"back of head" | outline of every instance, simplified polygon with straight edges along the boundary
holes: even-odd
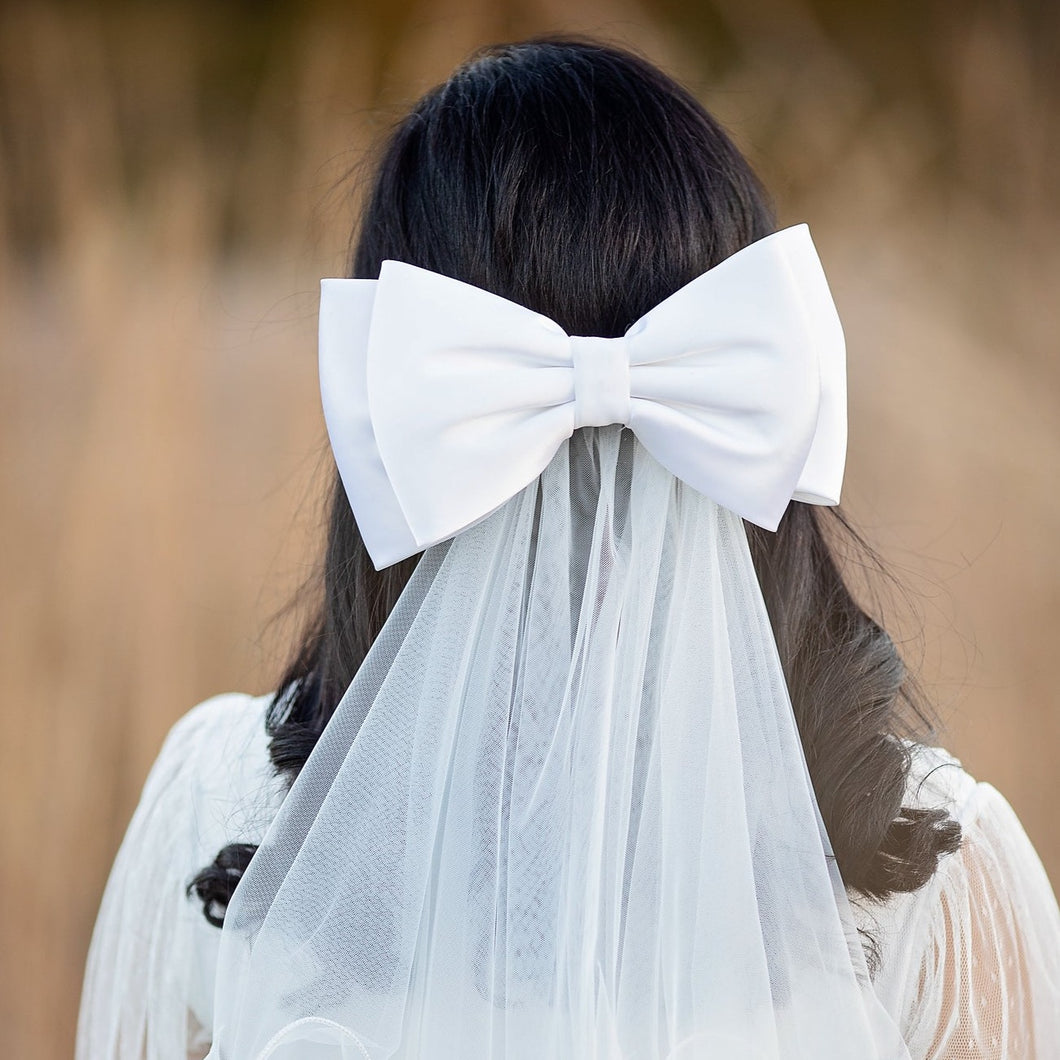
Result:
[[[683,88],[637,56],[595,43],[545,40],[487,49],[474,57],[417,104],[388,145],[366,210],[352,264],[352,276],[374,279],[384,258],[405,261],[486,289],[551,317],[570,334],[616,336],[669,294],[744,246],[773,231],[772,213],[756,176],[721,128]]]

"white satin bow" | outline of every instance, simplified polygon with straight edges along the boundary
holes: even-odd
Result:
[[[405,263],[385,260],[378,280],[323,279],[319,327],[320,376],[325,418],[337,465],[367,549],[378,570],[450,537],[490,514],[540,475],[562,442],[578,427],[626,424],[658,462],[698,491],[765,529],[775,530],[790,498],[818,504],[838,504],[846,451],[845,343],[838,316],[807,226],[798,224],[749,245],[672,294],[617,338],[570,336],[553,320],[492,293]]]

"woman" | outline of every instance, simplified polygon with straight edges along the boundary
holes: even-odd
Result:
[[[686,92],[640,58],[592,42],[542,41],[485,50],[417,104],[387,144],[352,255],[351,280],[324,282],[320,375],[337,466],[319,609],[270,701],[227,695],[199,706],[175,726],[152,773],[107,887],[89,961],[79,1037],[80,1058],[584,1057],[1042,1058],[1060,1056],[1060,915],[1040,863],[1007,803],[943,752],[902,736],[925,719],[891,640],[851,597],[833,555],[833,541],[851,533],[836,509],[845,435],[841,332],[805,228],[778,232],[760,183],[719,127]]]

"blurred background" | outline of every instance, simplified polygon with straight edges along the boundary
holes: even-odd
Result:
[[[783,224],[809,221],[833,286],[849,342],[852,428],[845,506],[896,572],[904,591],[883,588],[879,605],[947,725],[940,739],[1013,802],[1055,883],[1060,884],[1057,753],[1060,748],[1060,688],[1055,669],[1060,632],[1060,357],[1060,186],[1060,6],[1049,0],[577,0],[359,0],[355,2],[0,2],[0,630],[3,841],[0,859],[0,1054],[30,1060],[70,1057],[83,962],[103,883],[149,766],[169,725],[198,700],[222,690],[268,691],[277,676],[294,620],[270,622],[312,568],[322,536],[320,494],[327,457],[314,375],[317,279],[340,273],[367,157],[408,104],[480,44],[548,31],[580,31],[638,48],[687,83],[728,128],[774,192]]]

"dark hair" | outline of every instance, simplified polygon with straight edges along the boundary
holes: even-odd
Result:
[[[482,50],[418,103],[387,142],[352,254],[350,275],[374,279],[384,258],[403,260],[489,290],[551,317],[572,334],[619,336],[642,314],[706,269],[775,229],[771,206],[753,171],[724,132],[689,93],[638,56],[591,41],[544,39]],[[874,899],[919,888],[933,875],[940,856],[959,845],[960,827],[942,811],[903,807],[911,753],[900,736],[928,723],[893,642],[852,597],[833,554],[835,534],[862,545],[839,512],[792,502],[775,535],[748,525],[749,543],[775,633],[817,799],[846,886]],[[323,601],[295,653],[267,717],[273,766],[293,781],[411,575],[415,559],[380,572],[373,570],[336,474],[323,572]],[[255,848],[233,843],[191,883],[215,924]]]

